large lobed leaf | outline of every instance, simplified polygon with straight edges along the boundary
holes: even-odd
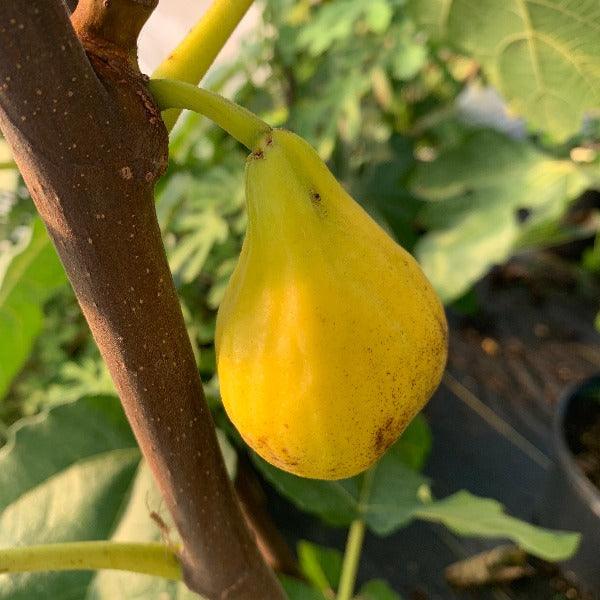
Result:
[[[12,380],[22,367],[29,356],[34,342],[42,328],[43,320],[42,306],[49,298],[67,280],[64,271],[41,220],[37,217],[33,223],[31,236],[26,243],[17,247],[14,252],[5,254],[0,265],[0,399],[5,395]]]
[[[415,516],[424,520],[440,522],[459,535],[489,537],[494,538],[509,537],[531,554],[555,561],[562,560],[571,555],[577,549],[579,538],[578,534],[549,531],[519,520],[504,513],[504,507],[496,500],[474,496],[466,491],[460,491],[445,499],[430,503],[415,511]]]
[[[161,532],[150,516],[151,510],[161,514],[161,504],[148,470],[140,460],[140,455],[117,398],[110,396],[85,397],[72,403],[58,406],[37,417],[19,422],[11,429],[9,442],[0,451],[0,547],[5,547],[58,542],[106,539],[143,542],[160,539]],[[14,575],[0,575],[0,599],[21,600],[80,600],[84,597],[88,600],[160,600],[165,597],[181,600],[191,600],[198,597],[188,591],[182,583],[141,575],[112,571],[82,572],[37,573]]]
[[[596,0],[478,0],[409,0],[409,7],[415,19],[435,37],[448,41],[472,56],[481,63],[490,80],[500,90],[514,110],[524,116],[534,128],[543,130],[560,138],[566,138],[579,130],[586,111],[600,106],[600,3]]]
[[[514,140],[492,130],[478,130],[471,133],[458,145],[443,151],[435,161],[418,165],[412,184],[413,191],[429,202],[420,216],[421,222],[430,230],[418,242],[415,252],[424,270],[443,300],[450,301],[461,295],[493,265],[505,261],[524,239],[548,223],[556,223],[571,201],[586,188],[595,184],[593,167],[584,167],[569,160],[557,159],[538,150],[528,142]],[[540,246],[544,241],[539,234],[535,237]]]

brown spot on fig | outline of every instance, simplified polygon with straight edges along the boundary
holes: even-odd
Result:
[[[394,420],[392,417],[388,417],[384,424],[376,431],[374,439],[374,449],[378,455],[383,453],[394,441],[394,435],[393,426]]]

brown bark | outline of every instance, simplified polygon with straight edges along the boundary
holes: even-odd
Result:
[[[77,5],[77,0],[64,0],[64,1],[68,8],[70,12],[73,12],[75,9]]]
[[[63,0],[5,0],[0,3],[0,124],[38,209],[57,248],[82,309],[118,389],[126,413],[183,540],[182,561],[185,579],[190,588],[212,599],[264,600],[285,598],[281,588],[262,559],[244,523],[223,464],[164,251],[154,209],[153,186],[167,164],[167,135],[159,113],[135,64],[135,40],[142,24],[155,7],[155,0],[81,0],[72,18],[86,51],[71,27]]]
[[[295,558],[287,543],[275,525],[267,509],[267,500],[264,492],[252,468],[249,460],[245,456],[239,455],[237,469],[234,484],[235,491],[247,524],[255,536],[258,547],[265,560],[274,571],[299,578],[303,577]]]

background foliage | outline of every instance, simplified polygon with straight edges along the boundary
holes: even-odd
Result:
[[[414,253],[446,303],[458,301],[493,266],[520,252],[595,236],[576,268],[600,274],[600,217],[594,209],[581,221],[568,218],[570,207],[582,193],[600,186],[598,107],[600,103],[600,8],[595,0],[487,0],[480,2],[429,0],[273,0],[266,3],[262,20],[253,36],[245,41],[236,62],[214,70],[206,85],[230,95],[274,125],[291,128],[312,143],[353,196],[404,246]],[[151,484],[114,396],[114,391],[53,250],[7,152],[0,143],[0,444],[0,530],[0,545],[92,538],[150,539],[158,533],[141,501]],[[157,210],[173,274],[207,394],[223,429],[232,433],[219,404],[213,344],[216,311],[239,252],[246,225],[243,190],[244,151],[233,141],[197,115],[188,115],[172,135],[170,167],[157,189]],[[256,468],[284,495],[301,508],[342,527],[360,515],[377,534],[386,534],[416,518],[441,522],[459,534],[512,538],[537,555],[553,559],[573,546],[576,540],[537,530],[504,514],[500,504],[462,492],[441,500],[432,499],[428,480],[419,473],[431,444],[427,424],[419,418],[380,463],[366,491],[363,477],[332,484],[302,481],[255,459]],[[95,576],[64,574],[0,578],[0,598],[28,598],[48,588],[73,598],[158,598],[163,590],[182,600],[188,594],[180,586],[139,577],[103,573]],[[338,584],[341,559],[337,552],[305,544],[298,549],[302,569],[312,586],[285,579],[290,596],[322,598]],[[373,581],[360,590],[362,600],[398,599],[384,582]],[[95,483],[83,498],[75,492],[89,476]],[[55,493],[70,501],[60,510],[50,501]],[[507,110],[490,84],[494,85],[508,105]]]

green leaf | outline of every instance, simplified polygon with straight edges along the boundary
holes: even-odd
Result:
[[[393,445],[372,470],[370,485],[367,479],[369,472],[365,475],[365,482],[368,486],[368,492],[365,497],[364,486],[361,490],[361,501],[358,506],[358,512],[365,521],[370,530],[379,535],[383,536],[388,535],[397,529],[406,525],[413,519],[414,510],[421,504],[420,495],[429,495],[428,479],[405,466],[401,450],[402,445]]]
[[[290,500],[300,509],[318,516],[328,523],[335,526],[342,526],[349,525],[353,519],[358,516],[358,508],[359,478],[354,478],[337,481],[325,481],[300,478],[274,467],[255,454],[253,454],[254,463],[264,476],[279,492]]]
[[[286,593],[289,599],[290,600],[326,600],[325,596],[317,589],[304,582],[289,576],[281,575],[279,578]]]
[[[419,496],[423,486],[427,486],[427,479],[406,466],[405,461],[413,461],[413,464],[421,464],[422,458],[417,456],[412,446],[416,437],[424,434],[414,430],[407,438],[409,442],[404,446],[404,436],[390,448],[381,460],[364,475],[338,481],[326,481],[303,479],[280,470],[255,455],[255,463],[262,473],[279,491],[293,502],[301,509],[317,515],[330,524],[340,526],[349,525],[355,518],[363,518],[371,530],[381,535],[385,535],[405,524],[411,519],[413,510],[420,505]],[[367,481],[368,494],[363,493]]]
[[[324,4],[314,13],[309,24],[301,30],[296,41],[298,48],[307,50],[311,55],[316,57],[322,54],[337,42],[348,39],[353,35],[355,24],[359,19],[364,18],[367,28],[376,33],[384,33],[391,23],[392,11],[386,0],[371,0],[367,3],[362,0],[337,0],[339,1]]]
[[[586,249],[583,254],[582,259],[582,263],[583,267],[593,273],[600,274],[600,232],[598,232],[595,237],[594,246]]]
[[[37,417],[21,420],[10,428],[9,441],[0,451],[0,512],[4,510],[21,497],[37,489],[45,482],[77,463],[113,450],[136,449],[135,441],[116,398],[109,396],[95,396],[81,399],[72,404],[61,405]]]
[[[329,159],[335,146],[335,139],[341,128],[345,131],[345,139],[356,140],[361,122],[361,100],[371,86],[370,77],[361,66],[361,59],[350,54],[343,58],[329,57],[320,64],[318,76],[312,78],[309,91],[291,107],[288,127],[309,141],[324,159]],[[337,77],[335,71],[344,70],[345,77]]]
[[[280,470],[255,456],[255,463],[264,476],[284,495],[302,510],[316,515],[332,525],[347,526],[355,519],[362,519],[373,533],[384,536],[406,525],[415,518],[440,522],[459,535],[510,538],[534,555],[550,560],[560,560],[570,557],[576,548],[579,538],[577,534],[545,530],[505,514],[503,506],[497,501],[474,496],[464,490],[442,500],[432,501],[427,479],[406,466],[406,461],[417,467],[422,466],[423,456],[411,448],[420,438],[428,445],[429,439],[421,422],[391,447],[375,466],[360,476],[339,481],[324,481],[303,479]],[[312,567],[312,579],[322,589],[324,578]]]
[[[0,546],[10,546],[80,540],[109,538],[140,459],[133,437],[125,424],[117,400],[109,397],[91,397],[68,405],[64,405],[36,418],[20,422],[12,430],[11,440],[0,452]],[[83,598],[92,576],[89,572],[29,574],[0,577],[0,598],[14,600],[36,598]]]
[[[176,542],[177,538],[170,517],[165,509],[160,496],[154,484],[150,471],[145,462],[142,462],[131,484],[129,497],[123,499],[123,510],[110,537],[111,540],[123,542],[134,541],[138,542],[165,541]],[[115,599],[132,600],[162,600],[166,598],[177,600],[200,600],[199,596],[189,591],[182,582],[167,581],[161,578],[132,573],[104,570],[95,573],[88,587],[86,600],[111,600]],[[170,529],[168,541],[150,515],[151,511],[157,514]]]
[[[370,0],[372,1],[365,5],[365,21],[370,30],[375,33],[380,34],[385,33],[389,27],[392,19],[393,14],[392,7],[388,4],[387,0]]]
[[[244,204],[243,179],[243,158],[238,152],[233,152],[223,161],[205,170],[200,177],[190,172],[179,172],[165,183],[158,198],[157,209],[163,230],[167,225],[173,236],[166,236],[170,265],[176,279],[184,283],[191,283],[206,267],[210,257],[237,231]],[[229,258],[238,250],[237,245],[233,245],[226,254],[225,259]]]
[[[490,129],[471,132],[459,145],[443,151],[434,162],[418,164],[412,183],[413,191],[429,202],[420,216],[421,223],[431,230],[418,241],[415,253],[427,275],[444,301],[450,301],[460,296],[493,265],[504,262],[520,244],[521,239],[561,216],[571,200],[593,183],[592,171],[581,167],[569,160],[555,159],[541,152],[528,143],[511,139]],[[522,223],[519,218],[519,210],[527,211],[528,219]]]
[[[518,236],[518,229],[513,213],[508,207],[493,203],[483,209],[466,212],[452,228],[431,231],[422,237],[415,247],[415,254],[421,266],[442,300],[447,303],[461,296],[494,265],[503,263],[509,258]]]
[[[411,79],[416,76],[426,63],[428,56],[427,48],[423,44],[407,42],[398,44],[398,52],[393,56],[390,66],[393,76],[398,79],[406,81]]]
[[[415,512],[415,516],[425,520],[443,523],[447,527],[459,535],[495,538],[510,538],[531,554],[552,561],[564,560],[572,556],[578,547],[580,535],[576,533],[557,532],[539,528],[505,514],[503,506],[496,500],[476,497],[465,491],[461,491],[449,497],[426,505]]]
[[[29,356],[36,338],[42,329],[43,319],[43,305],[66,281],[64,271],[41,220],[36,218],[33,224],[31,236],[26,243],[17,247],[13,253],[5,253],[0,262],[0,399],[5,395],[12,380],[23,366]]]
[[[298,554],[300,569],[305,576],[312,584],[326,595],[333,596],[334,591],[338,589],[342,568],[343,556],[341,552],[335,549],[327,548],[305,541],[298,542]]]
[[[359,593],[358,600],[402,600],[401,596],[394,591],[389,585],[388,583],[382,580],[372,580],[363,585]]]
[[[20,545],[100,539],[143,542],[160,539],[162,533],[150,516],[151,510],[159,513],[168,522],[148,470],[140,460],[140,454],[117,398],[109,396],[88,397],[56,407],[34,418],[22,420],[10,429],[8,443],[0,451],[0,546],[10,547]],[[186,590],[184,584],[146,576],[112,571],[82,572],[38,573],[0,576],[0,600],[15,600],[80,600],[84,597],[88,600],[161,600],[165,597],[189,600],[197,597]]]
[[[170,255],[170,266],[174,273],[178,275],[185,284],[194,280],[200,273],[214,245],[227,241],[229,229],[226,221],[216,212],[209,210],[208,211],[187,216],[181,225],[181,230],[190,232],[184,235]]]
[[[432,434],[426,419],[422,414],[418,414],[409,425],[402,435],[398,442],[394,445],[394,451],[403,464],[416,471],[420,471],[423,467],[430,453],[432,444]]]
[[[434,36],[448,41],[479,61],[491,81],[503,94],[514,111],[524,116],[534,128],[544,130],[562,139],[580,130],[585,112],[600,105],[600,4],[595,0],[484,0],[475,3],[468,0],[410,0],[409,8],[416,21]]]

